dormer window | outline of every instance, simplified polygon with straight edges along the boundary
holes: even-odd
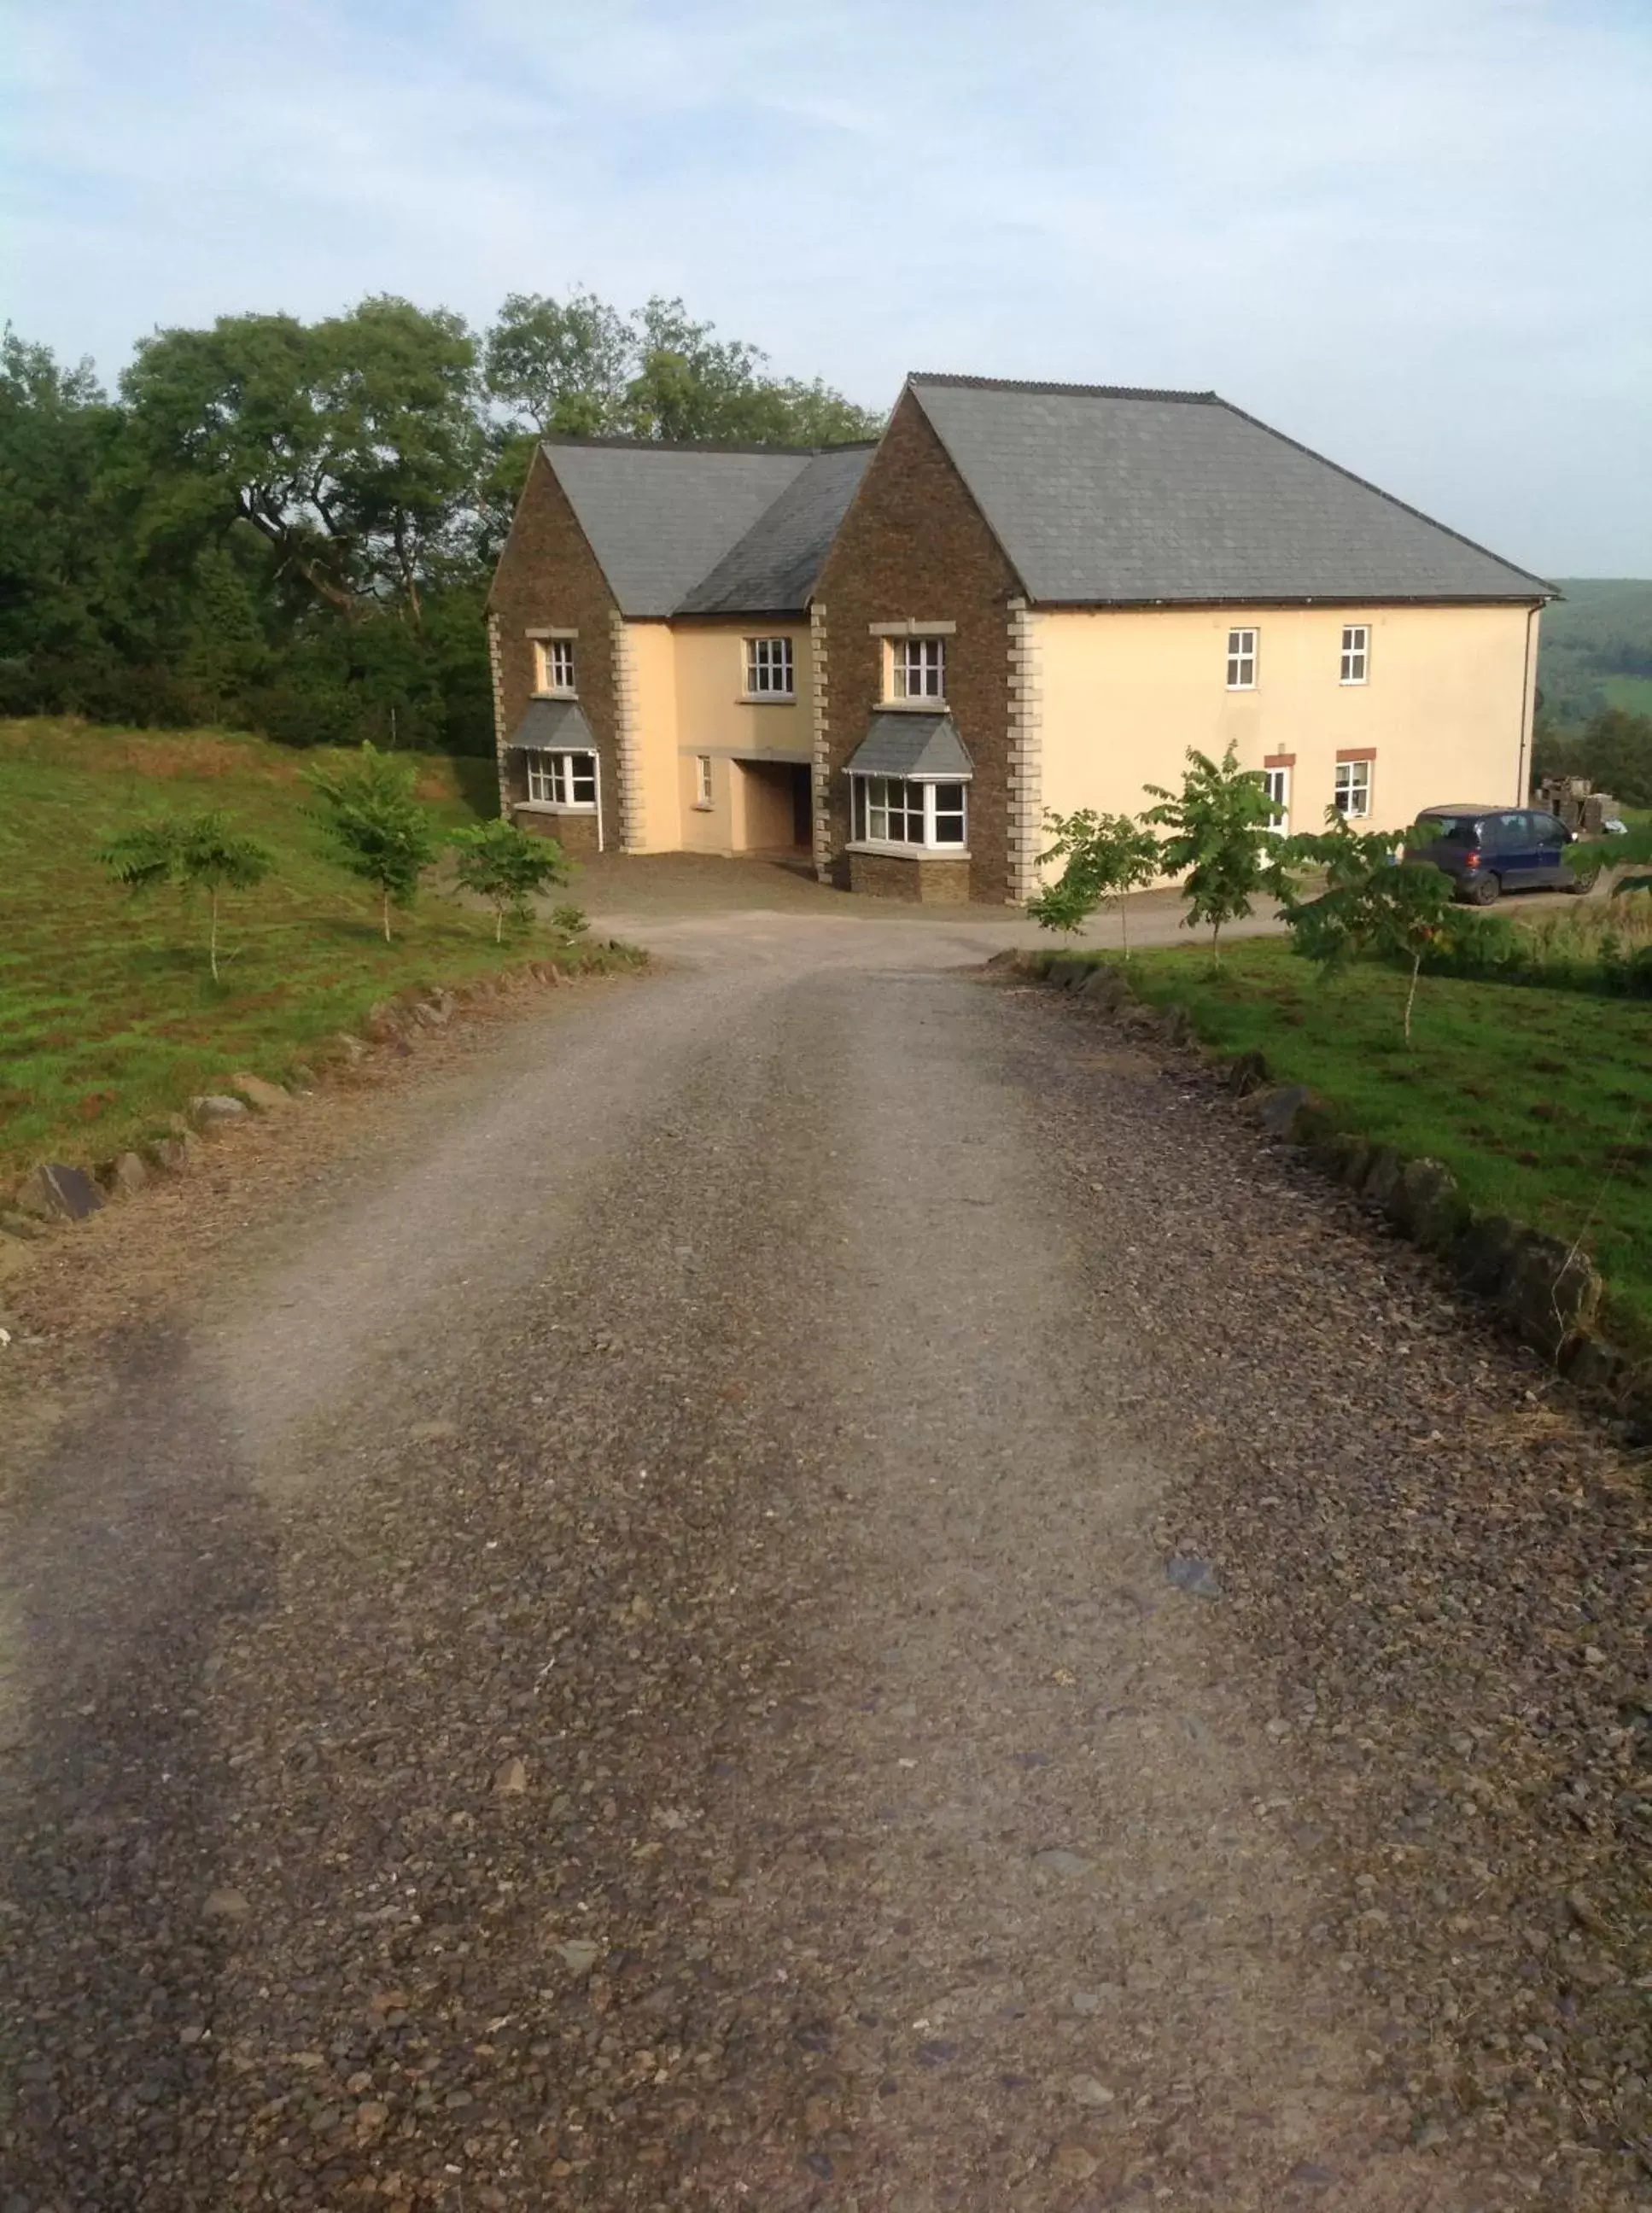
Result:
[[[575,641],[571,637],[537,637],[533,642],[535,661],[535,692],[543,695],[573,697],[576,694]]]

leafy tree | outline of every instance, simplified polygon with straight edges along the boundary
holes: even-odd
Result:
[[[1329,974],[1361,955],[1396,958],[1410,965],[1402,1022],[1405,1043],[1412,1043],[1412,1014],[1423,960],[1448,934],[1454,894],[1452,879],[1424,858],[1397,861],[1393,832],[1356,833],[1334,808],[1327,812],[1328,832],[1289,838],[1276,858],[1273,884],[1297,948]],[[1323,888],[1314,897],[1304,896],[1301,878],[1303,871],[1322,872]],[[1407,839],[1413,850],[1427,841],[1427,825],[1418,824]]]
[[[485,376],[489,394],[531,425],[534,434],[596,435],[624,428],[626,394],[637,350],[636,332],[628,319],[592,294],[577,289],[561,302],[543,295],[512,293],[504,300],[485,345]]]
[[[484,445],[476,411],[476,344],[460,318],[444,311],[427,314],[405,301],[382,296],[310,326],[284,314],[220,318],[210,331],[167,330],[143,341],[121,382],[150,485],[146,521],[151,537],[207,538],[239,518],[265,539],[277,556],[277,570],[344,615],[354,617],[387,594],[398,599],[418,622],[424,589],[458,552]]]
[[[1182,876],[1188,902],[1187,927],[1210,922],[1213,960],[1220,962],[1219,933],[1226,924],[1251,914],[1253,896],[1268,887],[1272,842],[1266,828],[1274,811],[1260,773],[1239,768],[1234,746],[1230,743],[1221,763],[1191,747],[1180,794],[1149,785],[1147,791],[1160,802],[1143,814],[1143,822],[1168,829],[1173,833],[1160,848],[1159,863],[1165,873]]]
[[[1054,833],[1054,842],[1043,857],[1045,862],[1060,859],[1066,863],[1060,877],[1027,902],[1027,912],[1044,928],[1075,932],[1099,906],[1113,903],[1119,908],[1125,960],[1129,958],[1127,893],[1150,883],[1161,871],[1160,843],[1153,831],[1131,817],[1083,809],[1064,818],[1046,810],[1046,825]]]
[[[253,889],[267,877],[274,865],[273,856],[255,840],[235,834],[225,813],[212,809],[187,817],[158,816],[136,825],[99,849],[96,857],[115,880],[136,894],[170,883],[179,886],[186,901],[196,891],[206,893],[210,911],[209,955],[212,980],[219,981],[218,937],[221,895],[228,889]]]
[[[586,933],[588,928],[588,918],[581,908],[572,904],[562,904],[553,909],[550,918],[552,928],[564,938],[571,942]]]
[[[496,942],[501,941],[507,916],[515,927],[525,928],[532,919],[529,898],[569,879],[570,869],[559,843],[533,834],[512,823],[496,819],[452,832],[448,842],[457,853],[457,879],[463,887],[491,901],[496,911]]]
[[[306,781],[325,802],[324,825],[339,860],[351,873],[372,885],[380,893],[383,936],[391,942],[390,908],[408,909],[413,903],[423,871],[436,857],[440,844],[434,820],[415,796],[416,769],[412,764],[380,753],[369,742],[363,745],[360,765],[332,771],[318,769],[309,771]]]

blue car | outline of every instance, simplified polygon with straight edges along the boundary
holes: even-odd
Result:
[[[1570,866],[1565,848],[1576,842],[1575,833],[1546,810],[1466,806],[1439,806],[1423,810],[1404,850],[1404,858],[1432,862],[1454,878],[1457,899],[1478,905],[1490,905],[1504,892],[1545,888],[1584,893],[1593,887],[1600,872],[1597,865]]]

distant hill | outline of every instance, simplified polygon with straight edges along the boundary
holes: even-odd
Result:
[[[1652,580],[1556,579],[1565,598],[1544,610],[1538,680],[1545,716],[1552,722],[1579,725],[1609,705],[1640,714],[1652,714]]]

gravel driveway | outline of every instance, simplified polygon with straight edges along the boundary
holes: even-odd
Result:
[[[370,1140],[177,1307],[122,1333],[84,1407],[21,1482],[0,1603],[4,2060],[0,2213],[240,2213],[242,2208],[1148,2209],[1418,2213],[1639,2204],[1646,2048],[1617,1939],[1633,1821],[1643,1493],[1602,1442],[1545,1403],[1539,1371],[1452,1308],[1435,1276],[1259,1141],[1222,1098],[1061,999],[984,979],[970,928],[761,918],[677,930],[661,973],[557,1002],[385,1106]]]

